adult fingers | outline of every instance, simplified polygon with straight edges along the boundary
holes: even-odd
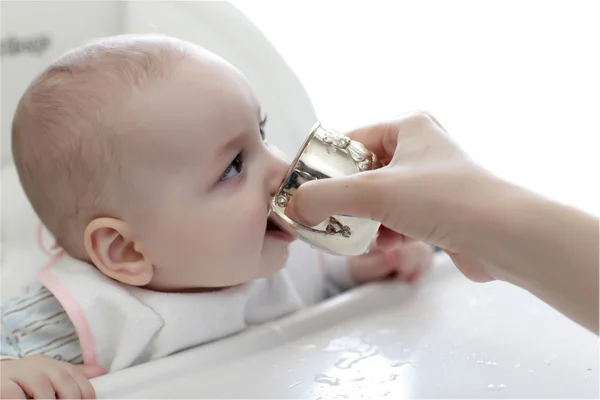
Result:
[[[377,177],[374,173],[379,171],[370,171],[359,174],[353,175],[347,177],[316,180],[304,183],[292,197],[286,211],[287,216],[298,223],[313,227],[331,215],[348,215],[375,219],[376,213],[381,206],[382,198],[387,187],[375,183]]]
[[[391,120],[365,126],[348,132],[347,136],[351,139],[361,143],[378,157],[383,160],[388,160],[392,158],[398,146],[399,138],[407,132],[422,134],[422,128],[428,125],[435,125],[444,132],[446,131],[436,118],[428,112],[424,111],[412,111],[401,115]]]
[[[346,136],[353,140],[363,144],[366,148],[372,152],[381,160],[388,160],[392,158],[397,146],[399,127],[396,121],[391,121],[365,126],[348,132]]]

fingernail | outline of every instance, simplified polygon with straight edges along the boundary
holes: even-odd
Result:
[[[299,222],[296,220],[298,220],[297,216],[295,212],[294,207],[292,202],[290,202],[287,206],[285,211],[285,215],[292,220],[296,222]]]
[[[310,223],[297,214],[293,202],[290,202],[286,208],[285,213],[285,215],[293,221],[299,224],[307,226],[312,226]]]

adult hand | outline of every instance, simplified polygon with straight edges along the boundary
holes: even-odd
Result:
[[[468,256],[469,240],[460,229],[473,219],[473,198],[488,193],[483,187],[495,178],[473,162],[469,157],[451,138],[437,120],[427,113],[414,112],[395,119],[349,132],[348,137],[362,143],[382,160],[385,167],[344,178],[311,181],[302,185],[292,199],[287,209],[289,218],[312,227],[333,214],[345,214],[369,218],[382,222],[383,226],[396,233],[437,246],[446,251],[464,274],[474,281],[487,281],[493,278],[476,259]],[[385,247],[391,235],[389,231],[381,231],[378,244]]]
[[[428,113],[417,112],[404,115],[396,119],[349,132],[349,137],[362,143],[384,161],[385,167],[343,178],[317,180],[304,183],[293,196],[287,208],[287,216],[303,225],[314,226],[331,215],[343,214],[369,218],[380,221],[390,231],[437,246],[446,251],[460,270],[470,279],[479,282],[502,279],[527,290],[592,331],[598,333],[598,286],[599,222],[598,217],[547,199],[496,177],[475,163],[450,137],[439,123]],[[382,231],[378,240],[380,247],[389,241],[390,232]]]

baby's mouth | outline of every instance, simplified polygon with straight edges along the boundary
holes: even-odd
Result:
[[[276,230],[281,231],[281,227],[280,229],[271,219],[268,219],[266,229],[266,231],[272,231]]]
[[[271,236],[290,242],[294,241],[296,238],[294,231],[287,227],[283,224],[276,221],[276,214],[271,214],[267,221],[266,230],[265,234]]]

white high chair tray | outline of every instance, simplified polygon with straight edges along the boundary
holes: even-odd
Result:
[[[447,257],[439,257],[433,272],[417,287],[393,284],[369,285],[274,323],[160,360],[95,379],[94,383],[98,396],[106,398],[365,398],[384,397],[395,398],[599,398],[598,347],[597,337],[576,325],[528,293],[504,283],[475,284],[467,280],[454,269]]]

